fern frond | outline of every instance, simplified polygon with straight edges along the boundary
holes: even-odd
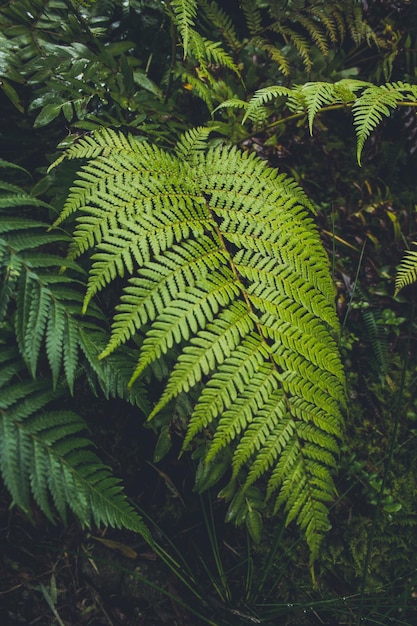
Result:
[[[402,93],[386,86],[374,86],[366,88],[361,95],[356,101],[353,106],[353,114],[354,122],[357,138],[357,160],[360,165],[362,151],[366,140],[384,117],[389,117],[391,113],[396,107],[398,102],[402,100]]]
[[[293,92],[291,89],[280,85],[278,86],[274,86],[263,88],[257,91],[254,95],[249,102],[249,104],[242,123],[251,116],[256,109],[263,106],[268,103],[275,98],[284,96],[285,97],[291,96]]]
[[[270,43],[264,38],[260,36],[257,36],[252,39],[253,46],[254,45],[267,53],[271,60],[275,62],[278,66],[283,75],[287,77],[290,75],[290,64],[288,59],[284,53],[276,46]]]
[[[209,39],[202,37],[201,40],[202,46],[204,53],[204,60],[209,63],[217,64],[221,67],[227,68],[234,72],[238,76],[240,77],[240,70],[234,62],[232,57],[222,48],[222,44],[219,42],[210,41]],[[199,60],[201,61],[202,57],[200,56]]]
[[[299,15],[297,20],[304,28],[308,33],[312,40],[320,51],[323,56],[326,57],[329,51],[329,47],[326,35],[323,31],[321,24],[317,21],[305,15]],[[336,29],[332,28],[331,32],[334,37],[335,35],[335,30]]]
[[[201,235],[197,241],[190,240],[184,241],[182,245],[174,245],[171,250],[167,250],[164,256],[156,255],[154,260],[143,264],[142,268],[138,270],[138,276],[129,280],[117,309],[112,328],[112,336],[106,348],[99,358],[104,358],[119,346],[133,336],[140,327],[155,318],[157,311],[172,304],[173,300],[188,287],[195,286],[197,279],[206,277],[210,271],[215,271],[221,268],[224,258],[224,253],[219,246],[214,247],[211,239]]]
[[[203,8],[204,12],[209,20],[220,32],[225,40],[232,49],[232,50],[236,51],[240,48],[241,44],[238,38],[235,27],[231,18],[224,12],[222,8],[218,6],[216,2],[210,2],[206,0],[200,0],[199,5]]]
[[[214,100],[214,84],[207,84],[192,72],[185,69],[175,70],[174,75],[181,80],[185,87],[202,100],[206,105],[211,114],[213,111],[215,101],[216,105],[218,100]],[[207,72],[203,75],[208,80],[209,75]]]
[[[337,6],[332,6],[332,13],[327,13],[324,7],[319,5],[309,7],[309,13],[321,23],[323,24],[325,31],[332,44],[336,44],[339,40],[343,40],[344,31],[343,24],[343,18],[340,22],[340,14]],[[343,28],[340,28],[341,24]]]
[[[266,473],[270,475],[267,496],[279,489],[276,506],[285,506],[289,520],[294,518],[305,531],[313,556],[328,525],[324,504],[333,497],[334,487],[331,475],[343,426],[344,378],[336,343],[338,324],[334,309],[334,289],[328,269],[328,260],[307,209],[312,205],[294,181],[266,166],[264,162],[235,148],[192,149],[199,135],[192,132],[180,142],[176,158],[143,142],[132,150],[130,137],[128,152],[106,156],[105,167],[100,154],[84,166],[70,196],[71,211],[78,210],[75,238],[97,220],[99,233],[84,238],[78,252],[88,252],[92,259],[86,305],[94,294],[116,278],[128,276],[115,313],[110,340],[99,356],[104,365],[137,333],[145,333],[130,383],[163,355],[175,349],[178,356],[161,397],[149,415],[149,420],[181,394],[200,389],[184,441],[184,450],[198,433],[210,433],[203,464],[215,463],[220,455],[232,456],[233,480],[238,477],[247,501],[254,481]],[[287,487],[288,474],[305,487],[294,497]],[[127,158],[129,167],[123,169],[123,194],[120,190],[118,170]]]
[[[407,250],[397,270],[397,274],[395,282],[395,295],[397,295],[401,289],[410,284],[417,281],[417,251],[413,250]]]
[[[286,42],[291,43],[297,51],[303,62],[306,72],[310,72],[312,68],[312,62],[310,52],[310,45],[308,40],[302,35],[294,29],[279,22],[277,22],[270,27],[273,30],[282,36]]]
[[[242,0],[242,8],[245,18],[248,29],[251,35],[257,35],[262,28],[262,19],[260,11],[256,4],[249,0]]]
[[[90,386],[97,396],[100,390],[106,398],[120,398],[127,401],[141,410],[144,415],[148,415],[150,410],[143,384],[137,381],[128,388],[128,383],[131,377],[133,368],[137,365],[137,358],[133,351],[124,346],[116,353],[111,354],[106,360],[100,360],[100,354],[105,349],[109,336],[96,325],[90,324],[84,324],[78,331],[78,340],[79,348],[85,357],[89,367],[87,372]]]
[[[313,123],[316,113],[322,109],[326,105],[335,102],[335,90],[333,84],[322,82],[316,82],[314,83],[306,83],[301,87],[301,91],[304,97],[308,114],[308,119],[310,134],[312,134],[313,128]]]
[[[187,56],[189,43],[197,13],[197,4],[196,0],[171,0],[170,4],[174,12],[175,20],[176,25],[181,36],[184,52],[184,58]]]
[[[215,129],[206,127],[198,127],[198,128],[187,130],[180,138],[176,145],[175,151],[178,157],[186,159],[190,157],[195,150],[204,150],[207,146],[207,140],[210,134]]]

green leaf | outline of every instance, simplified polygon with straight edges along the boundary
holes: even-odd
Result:
[[[250,507],[245,518],[246,527],[251,537],[255,543],[259,543],[262,537],[263,523],[262,516],[260,512]]]
[[[0,81],[0,85],[4,92],[14,105],[19,111],[19,112],[24,113],[24,108],[21,102],[20,96],[11,84],[3,78]]]
[[[63,105],[61,104],[47,104],[40,112],[36,118],[34,122],[34,127],[41,127],[45,126],[55,119],[60,113]]]

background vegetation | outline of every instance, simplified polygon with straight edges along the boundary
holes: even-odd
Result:
[[[319,2],[292,1],[192,2],[128,1],[80,3],[69,0],[13,0],[0,4],[1,157],[0,245],[2,280],[0,298],[1,471],[5,485],[1,499],[2,541],[0,606],[10,623],[67,624],[414,624],[417,618],[416,471],[415,439],[417,414],[414,285],[395,292],[396,267],[416,237],[415,177],[417,138],[416,116],[417,12],[412,2]],[[342,331],[339,344],[347,381],[346,425],[334,478],[337,494],[330,503],[330,524],[313,567],[306,544],[293,524],[286,526],[284,512],[265,516],[261,535],[258,511],[264,512],[257,489],[248,497],[251,507],[241,514],[245,527],[224,520],[239,517],[218,495],[229,459],[215,477],[200,461],[204,442],[179,458],[186,426],[197,395],[181,393],[166,411],[145,425],[146,417],[164,389],[164,381],[178,353],[172,349],[127,390],[136,362],[140,334],[105,360],[97,359],[109,340],[113,311],[125,284],[118,275],[81,316],[89,259],[65,260],[66,272],[59,272],[73,237],[74,221],[49,231],[64,205],[81,163],[70,159],[49,170],[65,149],[75,149],[97,129],[120,131],[171,155],[184,133],[205,126],[204,145],[211,149],[234,145],[294,178],[316,209],[315,221],[328,256]],[[349,99],[337,105],[323,94],[305,107],[285,95],[311,82],[336,83],[343,80],[411,87],[375,121],[364,138],[360,167]],[[278,88],[262,107],[246,107],[258,89]]]

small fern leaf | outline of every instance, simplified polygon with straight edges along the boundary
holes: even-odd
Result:
[[[228,44],[234,51],[238,51],[241,44],[238,38],[235,27],[231,18],[214,2],[209,2],[205,0],[200,0],[199,5],[201,5],[210,22],[219,30]]]
[[[6,241],[0,240],[0,313],[0,323],[3,322],[7,312],[9,304],[14,294],[16,285],[21,269],[22,262],[18,255],[11,254]]]
[[[262,88],[256,92],[249,102],[248,108],[242,121],[243,123],[254,114],[254,111],[259,108],[270,102],[275,98],[280,97],[289,97],[292,93],[292,89],[282,86],[272,86],[270,87]]]
[[[262,28],[262,18],[261,13],[258,7],[250,0],[242,0],[242,9],[244,13],[247,26],[251,35],[257,34]]]
[[[392,111],[397,107],[397,103],[402,100],[402,93],[383,86],[373,86],[365,89],[361,95],[355,102],[353,106],[353,114],[354,122],[357,138],[357,158],[359,165],[361,162],[361,157],[363,148],[366,140],[384,117],[389,117]]]
[[[195,150],[203,150],[207,148],[207,140],[210,134],[216,128],[201,127],[189,130],[182,135],[176,145],[175,151],[179,158],[188,159]]]
[[[171,6],[174,12],[175,18],[175,22],[181,35],[184,52],[184,58],[187,56],[189,43],[191,34],[197,14],[197,4],[196,0],[171,0]]]
[[[412,283],[417,281],[417,251],[413,250],[407,250],[398,268],[395,283],[395,295],[397,295],[402,288]]]
[[[36,275],[31,272],[25,272],[19,281],[18,290],[16,320],[16,332],[20,350],[22,355],[25,360],[33,378],[35,378],[41,345],[44,335],[48,318],[51,302],[51,291],[43,284],[38,282]]]
[[[333,103],[335,99],[335,92],[334,87],[331,83],[319,82],[310,83],[306,83],[302,86],[301,90],[306,102],[310,134],[312,134],[313,128],[313,123],[316,113],[322,109],[327,104]]]
[[[52,373],[53,387],[55,389],[57,385],[62,362],[64,342],[66,338],[64,333],[68,327],[66,323],[68,320],[66,317],[64,305],[52,298],[48,313],[45,342],[46,342],[46,352]]]

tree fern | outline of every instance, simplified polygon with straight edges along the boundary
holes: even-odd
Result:
[[[74,212],[78,214],[69,256],[73,259],[86,252],[92,257],[84,309],[91,305],[91,298],[118,277],[124,278],[125,286],[115,312],[110,341],[99,357],[105,361],[134,336],[145,333],[130,383],[174,346],[179,353],[161,397],[150,414],[150,420],[181,393],[201,387],[185,437],[184,450],[201,436],[208,442],[202,463],[207,466],[230,451],[233,469],[228,498],[241,492],[248,507],[235,520],[253,522],[250,493],[254,482],[264,475],[268,476],[266,496],[285,508],[288,520],[295,519],[304,531],[314,559],[317,555],[321,539],[328,526],[326,504],[334,495],[332,474],[343,429],[344,377],[336,345],[338,325],[334,310],[334,289],[329,275],[327,258],[308,212],[309,201],[295,182],[271,169],[255,157],[225,146],[202,151],[198,132],[190,133],[180,141],[174,156],[146,143],[107,130],[77,142],[66,154],[67,158],[84,157],[88,148],[94,155],[81,169],[57,225]],[[294,492],[290,485],[303,485]]]

